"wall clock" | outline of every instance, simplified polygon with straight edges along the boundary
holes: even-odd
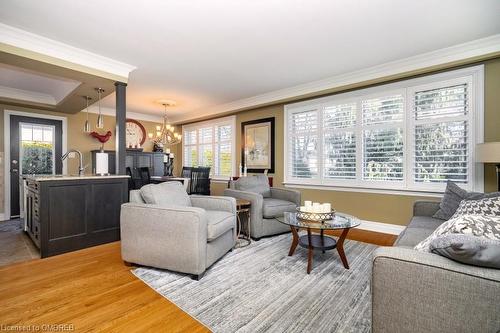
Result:
[[[146,132],[144,126],[139,122],[135,120],[131,119],[126,119],[126,147],[138,148],[144,144],[146,137]]]

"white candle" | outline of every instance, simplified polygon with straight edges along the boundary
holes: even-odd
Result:
[[[168,163],[169,162],[169,158],[168,155],[165,154],[163,160],[164,163]]]
[[[165,151],[166,154],[170,154],[170,148],[167,148]]]
[[[307,207],[313,206],[312,205],[312,201],[304,201],[304,205]]]
[[[331,212],[331,204],[329,203],[325,203],[323,204],[324,208],[324,212],[327,213]]]
[[[174,157],[174,153],[170,153],[169,156],[169,157],[173,159]]]
[[[306,212],[306,207],[305,206],[301,206],[300,209],[301,212]]]
[[[313,205],[313,211],[314,213],[318,213],[321,212],[321,208],[320,203],[314,202]]]

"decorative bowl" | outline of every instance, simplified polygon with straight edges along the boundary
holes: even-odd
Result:
[[[297,212],[296,214],[297,218],[301,220],[310,221],[321,222],[334,219],[335,214],[336,210],[332,210],[331,212],[322,213],[306,212],[300,210],[300,208],[296,208]]]

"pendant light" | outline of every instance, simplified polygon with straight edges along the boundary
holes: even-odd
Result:
[[[102,95],[101,95],[104,90],[100,88],[95,88],[96,92],[97,90],[98,98],[98,114],[97,123],[96,127],[100,129],[104,128],[104,121],[103,116],[101,112],[101,99]]]
[[[86,101],[86,120],[84,126],[84,131],[85,133],[89,133],[91,132],[91,128],[89,120],[89,101],[92,99],[88,96],[83,96],[83,97]]]

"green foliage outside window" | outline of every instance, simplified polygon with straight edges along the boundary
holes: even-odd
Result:
[[[53,174],[53,145],[50,143],[46,143],[31,141],[22,141],[22,151],[23,151],[21,164],[23,174]]]

